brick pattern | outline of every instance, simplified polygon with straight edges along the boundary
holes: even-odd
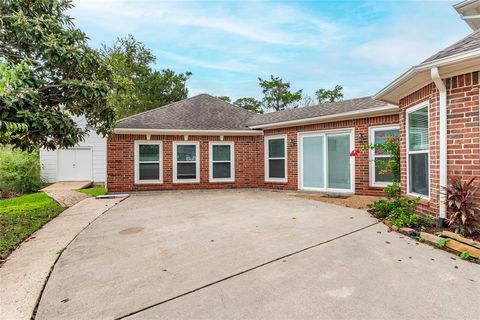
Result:
[[[480,84],[478,72],[473,72],[452,77],[444,80],[447,88],[447,129],[448,139],[447,143],[448,153],[448,158],[447,162],[449,178],[458,177],[469,179],[474,176],[479,177],[475,184],[480,187],[480,125],[479,118],[480,114],[479,99]],[[429,101],[430,126],[429,130],[430,148],[430,201],[422,200],[419,209],[423,212],[438,215],[439,195],[441,188],[439,184],[439,93],[434,84],[432,83],[400,100],[400,113],[401,169],[402,173],[401,180],[402,193],[407,191],[406,180],[407,176],[406,163],[406,110],[422,102]],[[474,204],[475,209],[480,212],[480,192],[476,197]]]
[[[299,132],[317,131],[347,128],[355,128],[355,148],[362,146],[358,140],[358,133],[364,134],[364,143],[368,142],[368,127],[389,124],[398,124],[398,115],[392,115],[350,120],[286,128],[265,131],[265,135],[287,134],[288,170],[288,182],[264,182],[264,136],[242,136],[234,137],[226,136],[223,141],[234,141],[235,147],[235,182],[209,183],[208,141],[219,141],[219,136],[189,136],[187,141],[200,141],[200,183],[173,183],[173,168],[172,163],[173,141],[184,141],[184,136],[174,136],[152,135],[150,139],[163,141],[163,184],[134,184],[134,140],[146,140],[146,135],[115,135],[107,141],[107,177],[109,191],[114,192],[153,190],[219,189],[234,188],[263,188],[285,190],[298,190],[297,149]],[[368,152],[362,152],[355,160],[355,193],[363,195],[383,195],[382,188],[369,186],[369,165]]]

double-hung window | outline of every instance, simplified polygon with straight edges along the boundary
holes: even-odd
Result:
[[[162,183],[162,141],[135,141],[135,183]]]
[[[408,169],[407,183],[408,193],[428,198],[429,196],[429,115],[428,104],[423,104],[407,110],[407,171]]]
[[[287,182],[287,138],[285,134],[281,136],[273,136],[265,138],[265,181],[270,182]]]
[[[209,182],[234,182],[234,174],[235,170],[234,165],[234,142],[222,142],[209,142]]]
[[[370,184],[373,186],[385,186],[393,181],[393,174],[385,172],[381,172],[382,167],[381,162],[385,164],[390,160],[390,154],[386,153],[382,153],[381,151],[373,149],[374,150],[370,150]],[[369,133],[370,143],[376,143],[381,144],[385,143],[387,139],[394,138],[399,139],[399,126],[391,126],[387,127],[383,126],[381,127],[369,127]]]
[[[174,142],[173,145],[173,183],[194,182],[199,182],[200,180],[199,173],[200,175],[199,156],[199,142]]]

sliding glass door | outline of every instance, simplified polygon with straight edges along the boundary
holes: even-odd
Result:
[[[300,135],[300,188],[307,190],[343,192],[353,192],[352,178],[353,174],[352,158],[348,155],[353,148],[352,134],[349,130],[348,132],[332,133],[308,133]]]

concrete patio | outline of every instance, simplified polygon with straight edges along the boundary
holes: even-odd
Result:
[[[46,286],[38,308],[37,319],[113,319],[120,318],[143,319],[255,319],[266,318],[379,319],[432,318],[439,319],[478,319],[480,307],[473,297],[480,296],[480,266],[461,260],[457,257],[392,232],[363,211],[300,198],[284,192],[252,191],[204,191],[200,192],[170,192],[136,195],[122,202],[100,217],[75,239],[61,255]]]

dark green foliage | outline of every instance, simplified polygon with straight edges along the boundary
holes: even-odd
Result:
[[[40,175],[39,157],[38,152],[32,152],[32,153],[16,151],[9,152],[5,151],[0,151],[0,198],[15,195],[27,193],[36,192],[44,185],[44,182]]]
[[[4,259],[10,252],[26,238],[47,222],[56,217],[59,213],[63,211],[63,208],[44,193],[37,193],[26,195],[12,199],[0,200],[0,259]]]
[[[226,102],[232,103],[231,102],[231,101],[230,97],[226,96],[217,96],[217,98]]]
[[[478,231],[480,227],[476,219],[476,214],[474,208],[472,207],[475,193],[478,188],[474,186],[474,181],[476,177],[474,177],[467,182],[459,178],[453,178],[444,189],[447,199],[446,199],[448,207],[451,212],[449,219],[449,225],[452,225],[456,227],[456,232],[460,233],[463,235],[471,235]]]
[[[387,218],[390,223],[400,228],[405,227],[415,227],[424,228],[434,226],[435,222],[433,217],[426,215],[417,215],[416,210],[419,200],[419,198],[410,199],[410,198],[401,197],[398,182],[388,186],[383,190],[388,197],[388,199],[379,200],[369,205],[369,212],[379,219]]]
[[[389,198],[396,198],[400,196],[400,187],[398,182],[395,182],[391,184],[384,188],[384,192],[387,196]]]
[[[265,112],[262,108],[262,102],[261,102],[256,99],[252,97],[243,97],[245,98],[240,98],[236,100],[233,104],[256,113],[262,114]]]
[[[321,89],[317,90],[315,94],[317,98],[318,103],[321,104],[334,102],[343,100],[344,95],[342,91],[343,87],[339,85],[336,85],[333,90],[325,89]]]
[[[361,150],[374,150],[379,154],[386,154],[390,155],[388,163],[380,160],[376,161],[376,164],[379,169],[380,173],[386,175],[391,175],[394,182],[400,182],[400,147],[399,138],[394,136],[389,136],[384,143],[372,143],[362,146]],[[356,149],[354,155],[358,155]]]
[[[302,90],[291,92],[290,86],[290,82],[285,82],[279,77],[274,77],[272,74],[270,80],[265,80],[258,78],[261,89],[264,96],[262,102],[264,108],[268,110],[271,109],[278,111],[290,108],[294,108],[298,107],[299,103],[302,98]]]
[[[157,72],[152,67],[155,63],[156,59],[151,50],[131,36],[116,39],[112,47],[103,46],[102,53],[106,60],[111,62],[115,83],[115,89],[108,99],[108,105],[116,110],[118,117],[121,118],[166,105],[187,98],[188,90],[186,86],[186,82],[192,74],[188,72],[178,74],[168,68]]]
[[[29,131],[19,130],[10,130],[4,126],[0,126],[0,144],[8,143],[23,150],[32,150],[42,147],[49,149],[60,147],[70,147],[84,139],[87,129],[79,128],[71,116],[84,116],[90,127],[96,128],[97,133],[104,135],[111,133],[114,126],[115,113],[112,107],[107,105],[107,99],[112,87],[112,76],[110,67],[98,52],[88,46],[86,34],[73,26],[72,18],[65,13],[73,7],[70,0],[5,0],[0,2],[0,84],[0,122],[17,123],[27,127]]]

